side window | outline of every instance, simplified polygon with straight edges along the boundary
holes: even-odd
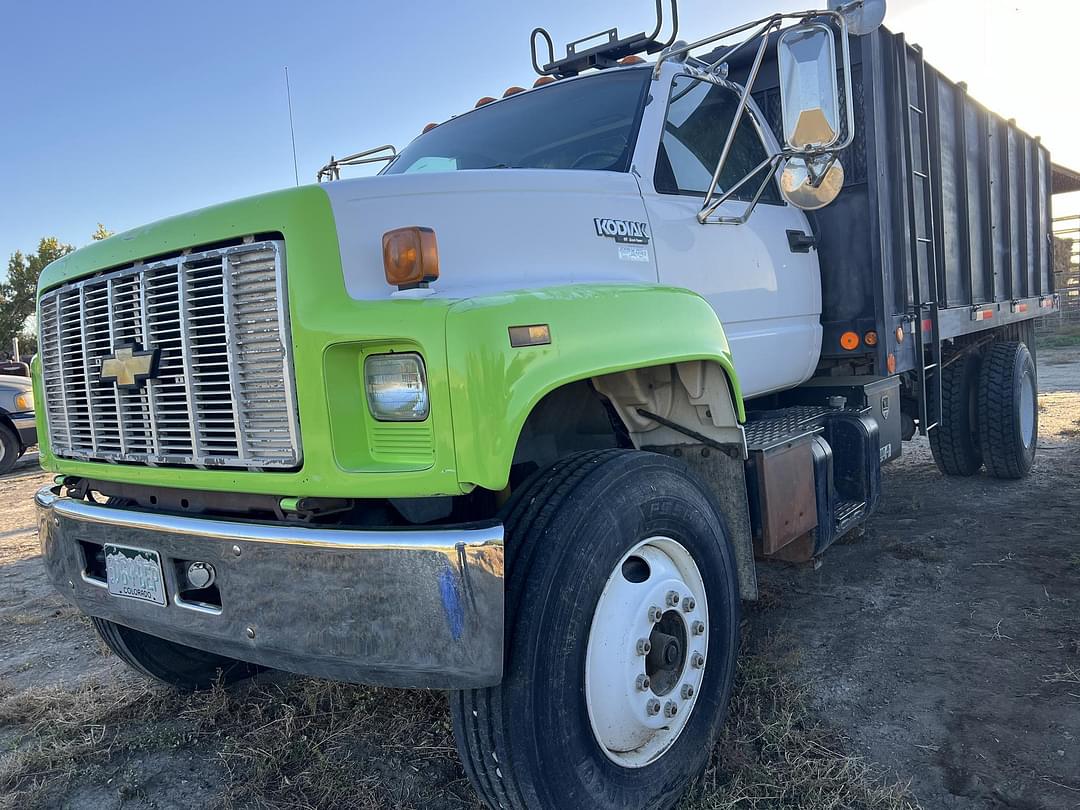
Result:
[[[740,98],[730,89],[686,76],[679,76],[674,80],[654,179],[657,192],[673,194],[704,195],[708,190]],[[764,161],[769,154],[749,116],[746,112],[740,123],[718,187],[721,192],[732,187]],[[734,195],[734,199],[750,201],[764,177],[760,174],[744,184]],[[760,202],[783,204],[775,179],[766,186]]]

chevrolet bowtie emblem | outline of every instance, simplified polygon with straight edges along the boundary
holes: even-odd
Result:
[[[101,359],[100,380],[114,382],[119,388],[140,388],[146,380],[156,377],[160,355],[160,349],[140,350],[135,345],[116,349],[113,355]]]

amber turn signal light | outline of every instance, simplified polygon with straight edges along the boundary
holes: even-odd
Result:
[[[438,279],[439,275],[439,263],[438,250],[435,232],[429,228],[413,226],[388,231],[383,236],[383,252],[385,275],[387,282],[402,289],[419,286]]]
[[[847,331],[842,334],[840,338],[840,344],[843,349],[850,351],[857,349],[860,344],[860,339],[858,333],[851,331]]]
[[[878,344],[878,335],[876,331],[867,331],[863,337],[863,342],[868,346],[873,347]]]

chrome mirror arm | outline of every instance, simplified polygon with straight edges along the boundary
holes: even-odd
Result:
[[[776,169],[784,157],[782,153],[777,153],[769,156],[731,188],[711,203],[707,201],[697,216],[698,220],[701,224],[745,224],[755,208],[768,185],[773,180]],[[722,204],[726,202],[755,176],[764,170],[764,176],[754,195],[748,203],[742,215],[738,217],[720,217],[716,219],[709,219]]]
[[[340,180],[340,168],[347,166],[353,166],[373,163],[393,161],[397,156],[396,148],[390,144],[381,146],[366,150],[338,159],[332,156],[329,162],[318,171],[316,177],[317,182]]]
[[[729,48],[717,59],[707,66],[706,72],[713,71],[734,53],[756,38],[761,39],[750,71],[741,92],[738,108],[728,131],[724,146],[697,219],[701,224],[744,224],[752,213],[781,162],[795,157],[810,158],[827,155],[831,157],[828,166],[835,162],[838,152],[850,146],[854,139],[854,113],[852,100],[851,65],[847,18],[837,11],[822,10],[783,14],[775,14],[678,48],[666,50],[658,59],[654,72],[654,79],[659,77],[662,63],[696,48],[748,31],[754,32]],[[830,18],[840,29],[842,67],[844,75],[844,97],[846,134],[842,142],[800,150],[782,147],[732,187],[717,197],[717,188],[740,124],[744,115],[768,45],[769,35],[779,30],[785,19],[807,20],[821,17]],[[757,192],[741,216],[710,219],[718,208],[760,171],[769,168]]]
[[[780,25],[780,20],[770,19],[755,36],[759,36],[761,40],[750,73],[741,93],[738,107],[729,128],[723,148],[704,200],[702,211],[699,215],[699,221],[703,221],[702,214],[706,216],[716,207],[711,204],[717,188],[721,174],[726,165],[729,154],[748,103],[750,93],[758,75],[768,43],[768,35],[772,30]],[[747,41],[751,41],[755,37],[751,36]]]

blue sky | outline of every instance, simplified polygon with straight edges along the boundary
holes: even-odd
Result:
[[[16,249],[32,250],[41,236],[55,235],[76,245],[86,243],[99,220],[115,231],[216,202],[294,184],[282,67],[290,66],[300,179],[308,183],[328,157],[388,142],[402,147],[426,124],[469,108],[482,95],[499,95],[508,85],[532,83],[527,36],[536,24],[548,25],[558,44],[617,24],[623,33],[651,28],[652,3],[555,0],[532,4],[487,0],[463,2],[282,2],[278,0],[188,0],[181,2],[1,0],[0,99],[6,117],[0,123],[0,260]],[[1054,0],[948,0],[892,0],[887,24],[923,43],[929,59],[957,78],[967,78],[974,94],[1044,137],[1059,159],[1080,166],[1079,112],[1049,99],[1077,91],[1075,68],[1065,64],[1080,17],[1073,3]],[[798,2],[682,0],[682,37],[693,38],[771,11],[806,6]],[[1039,82],[1013,66],[1045,61]],[[1056,9],[1055,24],[1047,32],[1045,11]],[[1014,49],[1007,62],[997,57],[1006,45]],[[962,38],[955,33],[975,18]]]

